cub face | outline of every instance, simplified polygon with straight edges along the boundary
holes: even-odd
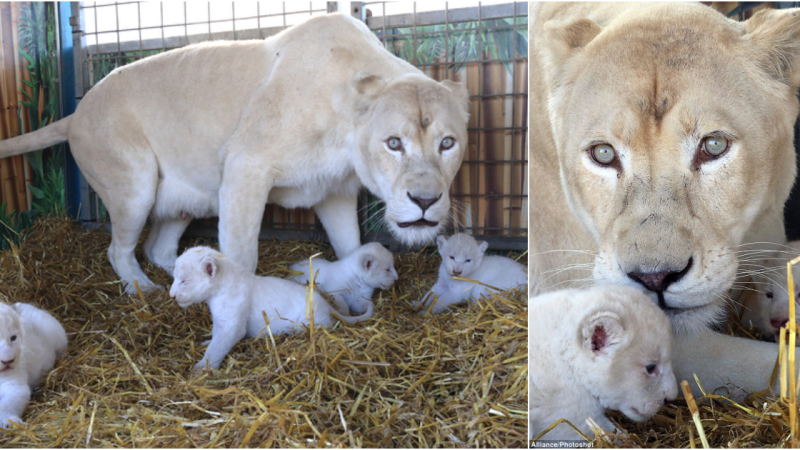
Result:
[[[467,278],[481,265],[484,254],[488,246],[488,242],[480,242],[480,245],[471,235],[460,233],[447,238],[440,236],[437,237],[438,248],[447,274],[452,277],[455,276]]]
[[[394,282],[399,278],[393,264],[393,254],[379,243],[367,243],[360,249],[359,264],[362,279],[370,288],[380,288],[385,290],[390,289]]]
[[[782,209],[796,173],[792,138],[797,109],[798,75],[795,50],[784,45],[783,38],[795,42],[800,32],[796,10],[762,12],[743,24],[734,23],[709,8],[699,5],[655,5],[642,12],[631,13],[605,28],[589,19],[550,25],[551,38],[545,51],[551,88],[550,108],[564,188],[572,212],[598,244],[593,277],[599,282],[644,286],[679,330],[699,328],[722,314],[724,292],[732,287],[738,264],[736,249],[752,234],[763,240],[782,240]],[[719,90],[720,79],[730,89]]]
[[[634,421],[641,422],[650,418],[666,403],[675,399],[678,392],[677,382],[671,364],[671,330],[669,320],[647,298],[643,293],[633,288],[617,288],[609,294],[626,299],[620,308],[603,308],[585,317],[581,324],[578,338],[581,343],[585,363],[579,365],[582,369],[579,377],[584,376],[592,392],[606,408],[620,411]]]
[[[757,305],[760,309],[758,315],[760,322],[756,325],[766,337],[776,341],[779,336],[781,327],[785,326],[789,319],[789,305],[788,280],[784,263],[776,267],[779,272],[770,276],[766,283],[767,287],[758,293]],[[795,282],[795,312],[796,320],[800,321],[800,269],[796,268],[792,271]]]
[[[11,306],[0,303],[0,374],[11,370],[19,364],[19,359],[21,352],[21,345],[23,337],[23,331],[21,325],[19,316]]]
[[[215,278],[218,268],[215,259],[220,256],[219,252],[206,247],[195,247],[186,250],[176,261],[173,274],[174,280],[170,290],[170,297],[175,299],[180,307],[185,308],[193,304],[202,302],[210,298],[213,294],[217,285]]]
[[[384,86],[379,80],[367,79],[359,90],[375,90],[375,96],[368,123],[361,138],[360,161],[355,167],[359,177],[369,190],[386,202],[385,220],[391,232],[401,241],[407,244],[421,244],[433,239],[443,228],[449,219],[450,207],[449,188],[461,164],[467,145],[467,91],[463,85],[446,81],[438,83],[422,75],[412,74],[403,76]]]

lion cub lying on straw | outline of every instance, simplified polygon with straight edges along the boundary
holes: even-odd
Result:
[[[212,337],[204,356],[194,369],[199,370],[209,367],[216,369],[235,344],[245,337],[252,338],[267,332],[266,316],[269,322],[269,329],[272,334],[289,333],[302,330],[302,325],[308,325],[306,287],[295,282],[279,278],[257,276],[245,270],[215,250],[207,247],[195,247],[186,250],[176,261],[170,295],[183,309],[194,303],[207,302],[212,315]],[[333,307],[318,293],[314,291],[313,300],[314,324],[328,327],[338,318],[351,324],[371,317],[372,313],[351,317],[344,311],[335,312]]]
[[[321,259],[313,259],[313,269],[316,274],[314,278],[316,285],[325,292],[333,296],[338,304],[347,304],[351,313],[372,315],[374,305],[371,300],[374,290],[378,288],[386,290],[390,288],[398,278],[393,262],[393,254],[379,243],[369,243],[363,245],[355,252],[340,260],[333,262]],[[290,279],[299,283],[308,283],[310,279],[310,261],[303,261],[291,265],[289,269],[303,273]]]
[[[589,416],[608,433],[617,427],[603,414],[605,409],[619,410],[636,422],[646,421],[666,403],[676,398],[678,390],[670,359],[671,333],[669,320],[645,294],[632,287],[605,285],[582,290],[572,289],[553,292],[530,299],[529,318],[529,431],[532,439],[560,419],[566,419],[590,438],[594,436],[586,422]],[[542,440],[581,439],[571,426],[563,422],[543,436]]]
[[[32,390],[36,388],[42,375],[52,369],[56,361],[66,353],[67,337],[64,328],[54,317],[45,311],[28,304],[17,303],[12,306],[0,302],[0,427],[6,428],[10,427],[10,421],[21,423],[21,416],[29,401]]]
[[[488,247],[488,242],[478,243],[471,235],[460,233],[447,238],[438,235],[437,244],[442,260],[439,270],[439,277],[435,285],[417,305],[429,305],[435,294],[438,298],[431,311],[439,312],[454,304],[471,299],[477,299],[489,292],[490,287],[502,291],[516,288],[527,285],[527,268],[512,259],[500,256],[483,255]],[[451,277],[459,277],[473,280],[484,284],[478,284],[472,281],[455,280]]]
[[[788,242],[779,252],[782,256],[763,262],[767,269],[756,283],[757,294],[746,299],[743,306],[742,322],[751,324],[760,330],[765,338],[774,341],[779,337],[781,327],[785,326],[789,320],[789,299],[787,269],[786,264],[796,257],[800,256],[800,241]],[[800,265],[794,265],[793,270],[793,276],[795,284],[795,301],[800,300]],[[800,320],[800,305],[796,305],[796,318]]]

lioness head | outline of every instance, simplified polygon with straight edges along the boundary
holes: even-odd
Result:
[[[23,332],[19,316],[12,306],[0,302],[0,373],[6,372],[11,370],[19,364],[23,336]]]
[[[541,44],[549,88],[549,108],[563,184],[570,208],[599,246],[594,269],[595,281],[643,286],[679,329],[694,328],[714,319],[722,309],[723,295],[732,287],[737,271],[737,249],[748,237],[783,236],[782,210],[796,174],[792,130],[798,112],[797,91],[800,78],[800,16],[796,10],[765,10],[744,23],[735,22],[700,4],[657,4],[628,9],[607,23],[586,17],[545,23],[547,41]]]
[[[195,247],[186,250],[176,261],[173,274],[174,280],[169,293],[171,298],[174,298],[180,307],[185,308],[193,304],[204,302],[214,295],[218,287],[215,277],[218,277],[218,262],[217,258],[221,256],[219,252],[207,247]]]
[[[372,99],[369,105],[368,120],[364,127],[360,141],[360,159],[356,164],[356,171],[363,184],[386,203],[385,220],[390,230],[398,239],[407,244],[425,243],[439,234],[449,219],[450,207],[449,188],[461,164],[467,145],[467,105],[468,93],[462,84],[446,81],[436,82],[420,74],[410,74],[401,76],[387,83],[375,77],[366,77],[360,80],[356,89]]]

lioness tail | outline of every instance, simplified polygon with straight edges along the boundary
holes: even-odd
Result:
[[[71,115],[42,128],[16,137],[0,141],[0,158],[17,155],[45,148],[67,141],[68,132]]]

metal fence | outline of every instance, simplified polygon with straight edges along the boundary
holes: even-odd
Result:
[[[468,231],[489,241],[491,248],[523,250],[527,245],[527,42],[527,2],[452,8],[442,1],[439,10],[418,11],[416,2],[351,2],[351,14],[365,21],[392,53],[408,61],[436,80],[449,79],[466,83],[470,93],[469,149],[451,190],[456,219],[451,231]],[[171,2],[126,2],[84,2],[73,4],[71,24],[76,37],[75,46],[76,95],[78,99],[113,69],[153,54],[204,41],[266,38],[309,17],[336,11],[338,2]],[[325,234],[311,210],[286,210],[275,205],[268,205],[262,226],[262,237],[321,239]],[[377,207],[369,194],[363,193],[360,207],[364,240],[397,245],[381,223],[370,216]],[[82,220],[103,221],[105,211],[89,184],[82,180]],[[215,236],[216,219],[196,221],[186,234]]]

